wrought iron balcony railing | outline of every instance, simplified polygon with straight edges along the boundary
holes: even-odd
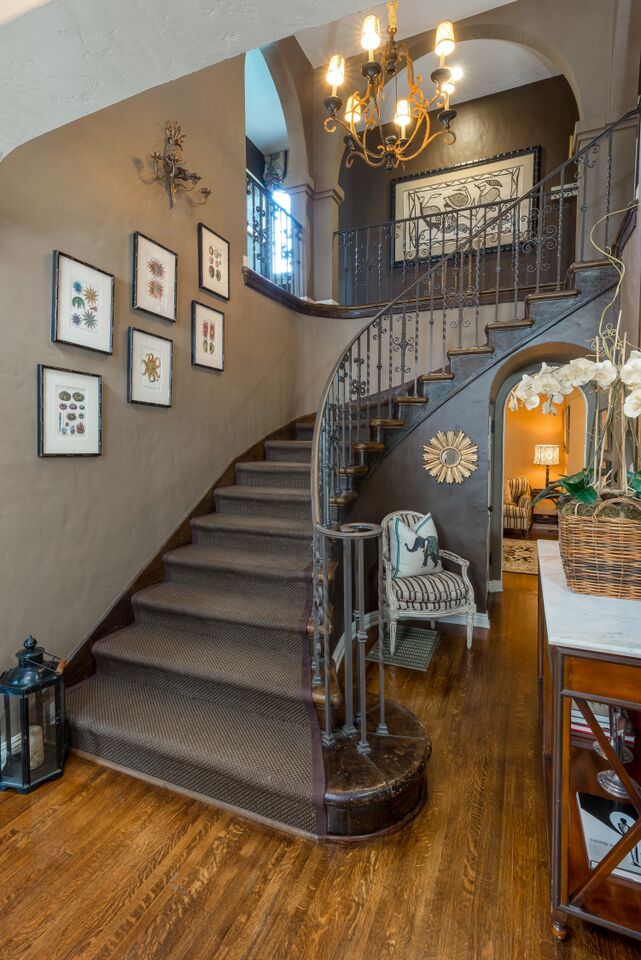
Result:
[[[304,296],[304,229],[290,213],[277,203],[261,183],[248,170],[247,175],[247,251],[249,266],[254,271],[288,292],[299,297]]]

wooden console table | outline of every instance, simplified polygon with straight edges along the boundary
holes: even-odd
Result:
[[[556,541],[539,541],[539,630],[538,671],[553,932],[562,941],[568,934],[567,918],[575,916],[641,940],[641,832],[641,796],[634,783],[641,783],[641,602],[580,595],[568,590]],[[628,742],[632,747],[633,759],[624,765],[617,758],[595,714],[595,703],[625,708],[630,722]],[[630,798],[617,800],[598,785],[598,772],[614,769]],[[580,795],[591,843],[589,855],[579,802]],[[598,810],[603,822],[586,817],[586,810]],[[594,741],[598,742],[602,757],[594,749]]]

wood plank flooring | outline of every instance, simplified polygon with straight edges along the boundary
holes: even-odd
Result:
[[[480,636],[468,654],[462,629],[444,636],[427,675],[399,669],[389,671],[389,694],[418,713],[433,739],[429,804],[408,830],[368,845],[349,847],[321,845],[285,835],[72,756],[63,778],[26,797],[0,793],[0,960],[349,960],[639,960],[641,949],[634,942],[574,921],[572,939],[557,945],[550,936],[544,825],[536,709],[536,577],[506,574],[506,593],[492,597],[490,636]]]

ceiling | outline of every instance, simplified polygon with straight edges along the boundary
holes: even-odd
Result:
[[[375,13],[379,18],[382,32],[387,28],[387,9],[385,3],[368,7],[361,5],[361,13],[348,12],[342,19],[298,31],[295,35],[311,64],[315,68],[325,65],[333,54],[340,53],[347,58],[361,53],[360,36],[363,17],[368,13]],[[441,0],[400,0],[398,8],[398,39],[406,39],[436,27],[440,21],[447,18],[453,21],[473,16],[506,4],[513,0],[450,0],[446,3]]]
[[[265,17],[265,0],[105,0],[0,0],[0,157],[34,137],[142,91],[336,17],[362,8],[363,0],[269,0],[269,15]]]
[[[462,79],[457,83],[455,93],[451,98],[451,103],[456,104],[479,98],[558,75],[558,68],[541,55],[519,44],[500,40],[470,40],[459,43],[454,53],[447,61],[449,66],[460,66],[464,71]],[[433,54],[429,54],[414,61],[415,75],[421,74],[423,78],[423,90],[426,95],[433,86],[429,80],[431,73],[437,66],[437,57]],[[382,121],[387,122],[393,119],[395,99],[392,93],[385,98]],[[399,98],[407,93],[406,73],[398,81]]]
[[[267,64],[260,50],[254,50],[247,53],[245,59],[245,107],[246,135],[262,153],[266,155],[286,149],[288,145],[288,136],[284,114],[276,88]]]

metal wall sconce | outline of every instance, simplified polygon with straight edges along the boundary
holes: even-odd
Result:
[[[200,175],[190,171],[184,166],[182,153],[185,135],[176,121],[167,121],[165,125],[165,143],[162,153],[155,151],[151,155],[154,171],[154,178],[146,183],[160,182],[165,184],[169,195],[170,207],[174,208],[178,193],[191,193],[202,179]],[[212,192],[210,188],[203,186],[198,189],[199,199],[192,199],[192,203],[199,205],[206,203]]]

